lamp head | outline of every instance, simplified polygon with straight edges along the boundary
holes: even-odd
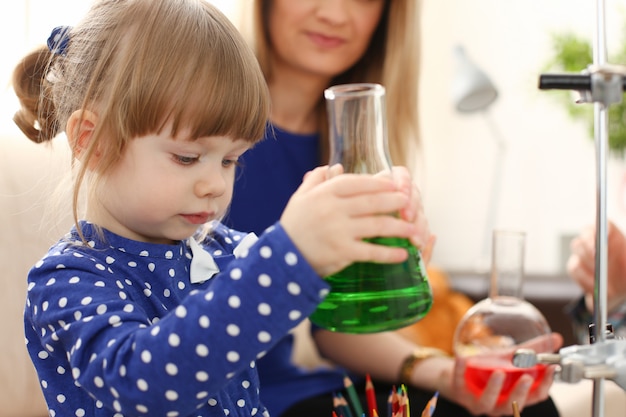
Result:
[[[463,113],[473,112],[486,109],[497,98],[498,92],[488,76],[473,63],[466,54],[462,46],[458,45],[454,47],[454,52],[457,62],[457,68],[452,86],[452,97],[456,110]]]

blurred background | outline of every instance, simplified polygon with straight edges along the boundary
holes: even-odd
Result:
[[[439,238],[434,257],[437,263],[449,269],[471,269],[484,263],[483,243],[484,229],[490,219],[494,227],[520,229],[527,231],[527,251],[526,270],[532,273],[558,273],[563,270],[570,237],[595,220],[595,151],[586,120],[576,120],[570,117],[558,92],[537,89],[539,76],[555,55],[552,38],[556,34],[573,33],[592,42],[594,34],[595,2],[576,0],[555,0],[548,2],[477,0],[471,2],[455,0],[425,0],[423,10],[423,52],[421,94],[421,115],[425,154],[424,197],[432,228]],[[499,153],[492,129],[483,115],[475,113],[463,114],[456,112],[451,101],[450,89],[455,70],[454,44],[464,44],[466,53],[489,75],[500,96],[488,107],[489,119],[498,126],[502,139],[506,141],[506,151]],[[624,185],[624,162],[621,156],[613,156],[609,163],[608,205],[611,217],[623,222],[626,211]],[[607,43],[610,50],[621,50],[625,40],[625,11],[623,1],[607,0]],[[485,218],[490,202],[496,156],[504,159],[498,180],[501,186],[494,219]]]
[[[570,117],[561,95],[537,89],[539,76],[555,56],[553,36],[560,33],[574,33],[590,42],[594,35],[595,2],[579,0],[553,0],[549,2],[531,2],[524,0],[424,0],[422,10],[422,32],[421,113],[423,152],[417,177],[422,189],[431,228],[438,237],[433,262],[449,271],[483,271],[488,263],[489,255],[485,238],[493,227],[525,230],[527,234],[526,270],[532,274],[558,275],[562,273],[570,238],[595,220],[595,152],[587,121]],[[0,29],[3,42],[3,56],[0,62],[0,138],[20,134],[11,121],[16,104],[8,85],[12,67],[25,52],[46,40],[53,26],[72,25],[90,4],[85,0],[21,0],[1,4]],[[454,52],[461,45],[470,61],[483,71],[497,91],[497,98],[483,110],[467,113],[456,111],[452,91],[459,64]],[[622,156],[614,155],[609,160],[608,204],[610,216],[621,226],[626,225],[626,166]],[[625,41],[626,6],[618,0],[606,0],[609,62],[612,49],[622,49]],[[236,22],[239,7],[248,7],[245,0],[212,0]]]

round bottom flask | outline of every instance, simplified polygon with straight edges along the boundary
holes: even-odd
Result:
[[[552,352],[553,348],[550,342],[551,329],[542,313],[530,303],[522,299],[523,256],[525,235],[521,232],[495,231],[494,236],[490,296],[480,301],[467,311],[457,327],[454,337],[454,349],[455,355],[466,358],[466,368],[465,377],[467,388],[477,396],[481,395],[492,373],[497,370],[504,371],[505,379],[498,401],[504,402],[522,375],[529,374],[534,378],[531,391],[539,386],[546,372],[547,366],[541,363],[530,368],[519,368],[513,365],[513,355],[518,348],[529,347],[540,353]]]
[[[535,378],[530,391],[537,388],[542,380],[547,368],[543,363],[530,368],[518,368],[512,364],[513,354],[518,348],[537,344],[545,347],[537,353],[552,352],[552,347],[543,343],[538,343],[543,339],[548,340],[551,330],[544,316],[531,304],[519,298],[506,296],[497,296],[480,301],[467,312],[457,327],[454,340],[454,349],[456,356],[467,357],[465,378],[468,389],[477,396],[481,395],[492,373],[497,369],[505,372],[505,381],[498,401],[504,401],[522,375],[528,374]]]

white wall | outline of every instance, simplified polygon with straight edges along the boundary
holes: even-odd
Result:
[[[421,119],[426,159],[424,196],[431,227],[438,238],[433,261],[448,269],[468,269],[484,263],[483,245],[496,146],[488,124],[482,114],[459,114],[454,111],[450,98],[450,87],[455,65],[451,48],[461,42],[469,55],[492,79],[501,94],[488,113],[508,142],[501,179],[502,185],[494,226],[527,230],[527,271],[551,273],[562,270],[560,239],[561,234],[575,234],[585,225],[595,222],[596,174],[594,145],[584,125],[569,118],[551,92],[541,91],[537,88],[539,76],[550,54],[550,33],[559,30],[573,30],[593,40],[595,2],[576,0],[531,1],[523,0],[425,0],[423,10],[423,54]],[[612,160],[609,165],[609,216],[626,217],[623,201],[623,161]],[[623,39],[617,35],[622,28],[623,7],[618,0],[606,0],[608,49]]]

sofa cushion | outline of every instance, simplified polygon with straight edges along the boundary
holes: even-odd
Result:
[[[32,143],[18,133],[10,137],[0,137],[0,250],[0,264],[2,268],[2,290],[0,294],[0,353],[0,417],[24,417],[47,416],[47,411],[35,372],[25,347],[22,317],[26,290],[26,278],[28,271],[46,251],[53,241],[66,232],[70,223],[67,219],[57,221],[54,214],[49,211],[48,198],[62,176],[62,171],[69,166],[69,151],[61,137],[51,147]]]

